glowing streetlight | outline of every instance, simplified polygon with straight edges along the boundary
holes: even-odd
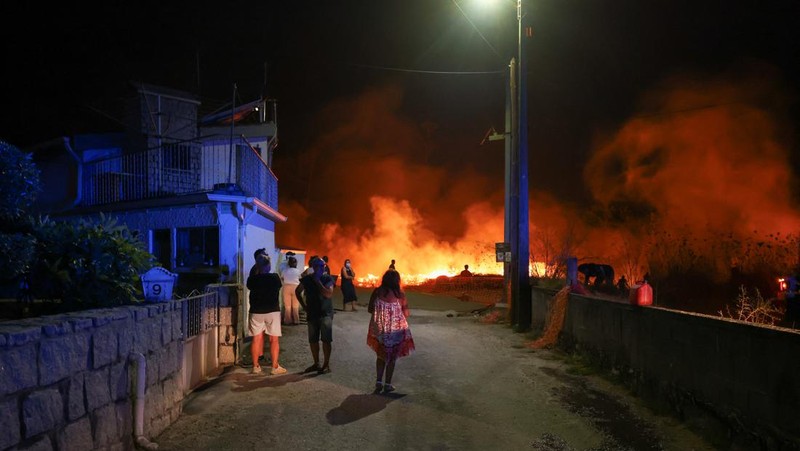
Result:
[[[506,131],[511,130],[511,141],[506,140],[505,189],[505,235],[504,240],[510,244],[511,252],[511,262],[506,262],[504,268],[505,292],[511,308],[511,322],[517,326],[517,330],[523,331],[530,328],[532,311],[529,267],[530,253],[529,248],[528,163],[527,90],[523,34],[525,32],[522,0],[516,0],[517,24],[517,58],[512,58],[509,67],[509,76],[508,99],[506,109]],[[494,5],[500,0],[481,0],[483,5]]]

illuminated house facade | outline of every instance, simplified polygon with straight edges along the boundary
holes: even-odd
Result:
[[[265,247],[277,263],[280,251],[275,244],[275,223],[288,220],[278,209],[278,181],[271,169],[273,152],[277,142],[276,106],[274,100],[262,99],[199,117],[200,100],[192,94],[134,82],[131,97],[126,103],[125,130],[117,133],[82,135],[46,143],[34,149],[34,158],[40,170],[44,192],[40,195],[39,208],[58,218],[104,216],[114,218],[140,234],[151,252],[166,269],[179,274],[178,284],[193,277],[209,282],[219,280],[242,283],[254,262],[253,252]]]

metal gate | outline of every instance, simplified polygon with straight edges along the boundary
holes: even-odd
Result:
[[[220,366],[218,354],[219,302],[217,291],[209,291],[209,292],[181,299],[182,323],[182,330],[184,334],[184,344],[182,364],[182,371],[184,392],[188,393],[206,380],[209,376],[217,374]]]

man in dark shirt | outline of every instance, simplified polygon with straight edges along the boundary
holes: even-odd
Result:
[[[330,372],[330,358],[332,346],[332,331],[333,309],[332,301],[333,287],[333,280],[330,275],[324,274],[325,261],[317,257],[308,262],[312,272],[303,276],[296,290],[297,297],[307,314],[308,337],[312,356],[314,363],[303,372],[309,372],[316,371],[321,374]],[[323,365],[319,365],[319,341],[322,341],[323,357]]]
[[[279,294],[282,284],[278,275],[270,272],[270,262],[265,250],[260,249],[255,252],[256,265],[252,268],[246,284],[250,292],[250,308],[249,329],[253,338],[251,346],[251,354],[253,362],[252,374],[260,374],[262,370],[259,364],[259,357],[263,354],[264,340],[264,334],[269,336],[272,365],[271,375],[287,373],[287,370],[279,365],[279,338],[281,334],[281,315],[279,299]]]

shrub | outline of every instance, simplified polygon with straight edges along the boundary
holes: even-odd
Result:
[[[723,311],[718,312],[720,316],[735,319],[746,322],[769,325],[774,325],[782,319],[783,315],[783,311],[770,301],[763,299],[758,289],[755,289],[752,294],[743,286],[740,286],[738,296],[733,311],[728,307]]]
[[[26,214],[32,205],[41,189],[39,171],[32,160],[31,155],[23,152],[14,146],[4,141],[0,141],[0,182],[0,221],[7,223]]]
[[[61,299],[67,310],[112,306],[135,302],[141,293],[139,275],[153,266],[153,256],[144,250],[143,243],[124,225],[117,225],[115,220],[101,216],[99,222],[81,220],[75,223],[42,220],[37,226],[38,260],[32,275],[32,288],[36,297],[48,299]]]
[[[29,154],[24,153],[11,144],[0,140],[0,281],[7,282],[13,281],[26,272],[32,264],[35,257],[36,240],[31,233],[32,224],[28,215],[28,211],[41,189],[39,173]]]

